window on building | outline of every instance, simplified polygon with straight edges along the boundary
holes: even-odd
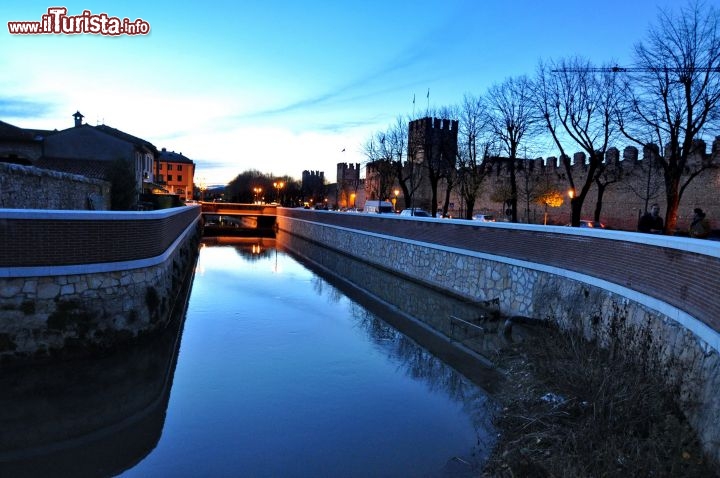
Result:
[[[182,166],[180,163],[178,166],[177,164],[177,169],[178,171],[182,171]]]
[[[160,183],[164,182],[163,181],[163,175],[159,174],[157,178],[157,181]]]
[[[167,170],[170,171],[173,169],[173,165],[172,164],[168,164],[167,166]]]
[[[169,174],[168,176],[167,174],[167,180],[168,182],[173,181],[173,176]]]
[[[183,180],[183,179],[182,175],[178,175],[177,180],[177,181],[182,182]]]
[[[164,168],[165,163],[160,162],[159,165],[159,170],[163,170]]]

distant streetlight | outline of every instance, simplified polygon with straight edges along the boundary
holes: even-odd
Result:
[[[276,189],[277,193],[276,194],[276,200],[279,204],[280,202],[280,191],[284,186],[285,185],[284,182],[280,181],[276,182],[274,182],[273,185]]]
[[[350,202],[352,203],[352,207],[354,210],[356,206],[355,203],[356,195],[355,193],[351,193],[350,198]]]
[[[399,191],[400,190],[396,189],[392,192],[394,192],[394,197],[392,202],[393,204],[393,210],[397,211],[396,205],[399,193]]]
[[[254,196],[254,203],[258,204],[259,202],[258,198],[259,196],[262,192],[262,188],[256,187],[253,188]]]
[[[200,202],[204,201],[204,195],[206,188],[207,190],[207,185],[204,177],[200,177],[202,178],[199,178],[199,183],[198,185],[201,193]]]

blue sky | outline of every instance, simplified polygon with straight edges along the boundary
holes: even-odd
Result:
[[[232,2],[95,1],[50,3],[28,0],[3,2],[0,38],[0,119],[23,128],[63,129],[72,126],[72,114],[78,109],[90,125],[103,123],[190,157],[197,163],[196,180],[223,185],[248,168],[299,179],[303,170],[318,170],[334,181],[337,162],[365,163],[362,146],[374,132],[388,128],[400,116],[412,115],[422,116],[427,108],[459,104],[464,94],[483,95],[489,86],[511,76],[533,75],[539,61],[579,55],[596,62],[630,63],[634,43],[644,39],[649,26],[657,20],[658,8],[676,8],[683,3],[676,0],[608,0],[592,3],[569,0],[410,0],[320,1],[243,0]],[[39,21],[50,6],[66,6],[70,15],[79,15],[84,11],[133,20],[140,18],[150,24],[150,34],[134,36],[70,35],[10,35],[7,21]]]

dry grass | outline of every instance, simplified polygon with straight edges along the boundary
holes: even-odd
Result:
[[[488,463],[483,476],[520,477],[717,477],[717,471],[705,460],[697,439],[677,405],[674,392],[644,368],[627,360],[610,359],[604,351],[553,329],[536,330],[524,342],[509,344],[499,353],[500,366],[507,370],[510,384],[501,397],[503,408],[495,423],[500,432],[499,442]]]

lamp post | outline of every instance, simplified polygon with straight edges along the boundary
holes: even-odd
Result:
[[[398,189],[394,189],[394,195],[392,203],[393,201],[393,210],[396,211],[397,211],[397,207],[396,206],[399,193],[399,191]]]
[[[276,189],[277,193],[276,194],[276,202],[280,203],[280,191],[284,186],[284,182],[280,181],[276,182],[274,182],[273,185]]]
[[[254,203],[257,204],[259,203],[258,197],[262,192],[262,188],[256,187],[253,188],[254,196]]]
[[[573,201],[575,197],[575,192],[574,188],[572,188],[568,190],[568,196],[570,200],[571,214],[571,223],[572,225],[573,211]]]
[[[198,185],[201,193],[200,200],[202,203],[204,200],[204,195],[206,188],[207,190],[207,185],[204,177],[199,178],[199,183]]]

